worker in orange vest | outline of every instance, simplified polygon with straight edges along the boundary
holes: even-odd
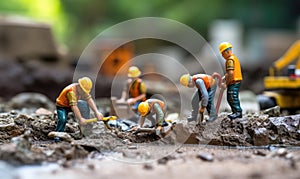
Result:
[[[242,75],[240,63],[236,56],[232,53],[232,46],[229,42],[224,42],[219,45],[219,50],[223,57],[226,61],[225,63],[226,73],[222,80],[226,81],[222,84],[225,89],[227,86],[227,100],[231,108],[232,112],[233,113],[227,116],[231,119],[242,118],[242,109],[240,106],[239,95],[239,91],[241,84],[242,79]]]
[[[132,106],[133,111],[136,112],[137,112],[138,105],[142,102],[146,100],[146,87],[143,81],[139,77],[141,74],[141,72],[138,67],[134,66],[131,66],[128,71],[128,75],[129,79],[128,78],[127,83],[124,87],[121,98],[116,102],[122,102],[126,100],[129,105]]]
[[[145,101],[140,103],[138,106],[138,112],[140,113],[140,117],[138,127],[142,127],[145,121],[146,116],[151,121],[153,126],[156,126],[156,130],[161,132],[164,121],[166,110],[166,106],[164,102],[158,99],[149,99]],[[155,116],[156,118],[154,120],[153,115],[155,114],[157,116]]]
[[[98,111],[96,106],[90,94],[90,92],[92,88],[92,83],[91,79],[87,77],[83,77],[78,80],[78,83],[74,83],[69,85],[62,90],[60,94],[56,100],[57,115],[58,119],[57,124],[55,131],[60,132],[64,132],[65,126],[67,122],[68,113],[73,112],[78,120],[80,124],[86,124],[85,119],[89,118],[89,106],[93,111],[95,115],[95,116],[98,120],[102,120],[103,119],[103,115],[99,112]],[[55,141],[59,141],[60,139],[55,137]]]
[[[192,121],[196,121],[198,117],[198,113],[202,113],[203,114],[205,109],[207,109],[209,116],[208,122],[214,121],[217,118],[216,109],[214,105],[214,99],[215,93],[217,86],[216,80],[212,76],[204,74],[197,74],[192,76],[189,74],[185,74],[181,76],[180,81],[181,85],[191,88],[192,88],[196,87],[197,89],[194,94],[192,98],[192,115],[187,118],[189,122]],[[201,100],[201,107],[199,107],[199,104]]]

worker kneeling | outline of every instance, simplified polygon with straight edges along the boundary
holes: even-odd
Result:
[[[152,122],[152,126],[156,126],[156,133],[158,134],[163,131],[161,130],[164,128],[162,128],[164,121],[166,110],[166,106],[164,102],[158,99],[149,99],[144,102],[141,102],[138,106],[138,112],[140,113],[140,117],[139,121],[138,128],[141,128],[143,125],[145,121],[146,116]],[[154,114],[156,115],[154,120],[153,116]]]

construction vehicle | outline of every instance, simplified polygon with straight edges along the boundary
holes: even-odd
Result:
[[[300,109],[300,39],[294,43],[280,59],[274,62],[272,66],[269,70],[269,76],[264,77],[264,82],[265,90],[262,95],[258,95],[258,101],[262,110],[265,109],[276,106],[279,106],[281,110],[286,110],[290,113],[294,113]]]

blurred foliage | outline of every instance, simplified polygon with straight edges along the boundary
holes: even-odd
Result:
[[[31,17],[38,20],[46,21],[53,25],[54,32],[59,42],[67,45],[73,53],[80,54],[84,46],[98,34],[105,29],[117,23],[134,18],[141,17],[152,16],[163,17],[173,19],[183,23],[191,27],[200,33],[205,37],[210,23],[216,19],[237,19],[243,22],[246,29],[253,27],[276,28],[295,28],[297,19],[300,13],[300,0],[271,0],[273,2],[257,0],[233,0],[229,1],[217,0],[186,0],[188,1],[174,0],[170,1],[164,0],[154,0],[150,1],[134,0],[14,0],[6,1],[0,1],[0,14],[14,14]]]
[[[61,8],[61,4],[60,0],[11,0],[9,1],[0,1],[0,15],[16,15],[23,16],[35,19],[36,20],[42,22],[46,22],[50,24],[54,27],[53,29],[56,36],[59,41],[59,42],[63,42],[64,37],[64,33],[66,33],[66,27],[65,23],[67,19],[64,15],[64,14]]]

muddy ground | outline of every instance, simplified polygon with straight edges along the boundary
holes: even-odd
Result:
[[[133,133],[121,130],[134,124],[120,122],[117,128],[112,122],[113,131],[106,129],[102,122],[93,123],[85,126],[79,126],[74,117],[71,113],[64,133],[49,135],[55,129],[56,117],[53,104],[45,98],[26,95],[16,100],[12,100],[8,103],[1,103],[0,124],[0,159],[4,162],[0,162],[0,174],[1,178],[109,178],[135,178],[139,177],[148,178],[158,177],[163,178],[180,178],[187,177],[194,178],[198,177],[211,178],[300,178],[300,130],[299,125],[300,115],[280,116],[277,108],[261,113],[247,113],[240,119],[232,121],[227,118],[228,113],[221,113],[215,122],[203,124],[198,124],[194,122],[187,123],[185,119],[173,119],[173,128],[165,135],[157,135],[153,133]],[[53,140],[54,135],[61,135],[62,141],[56,144]],[[171,129],[168,125],[165,130]],[[109,105],[104,102],[103,106]]]
[[[233,149],[213,148],[198,146],[194,146],[184,145],[173,153],[163,158],[150,163],[138,164],[130,164],[122,162],[100,155],[94,154],[95,158],[82,159],[69,161],[69,162],[57,165],[43,165],[43,167],[31,168],[32,169],[24,168],[15,169],[17,174],[21,178],[43,178],[47,179],[54,178],[61,179],[70,178],[144,178],[172,178],[176,179],[189,178],[272,178],[299,178],[300,174],[299,166],[300,154],[299,150],[274,150],[274,151],[259,149]]]

